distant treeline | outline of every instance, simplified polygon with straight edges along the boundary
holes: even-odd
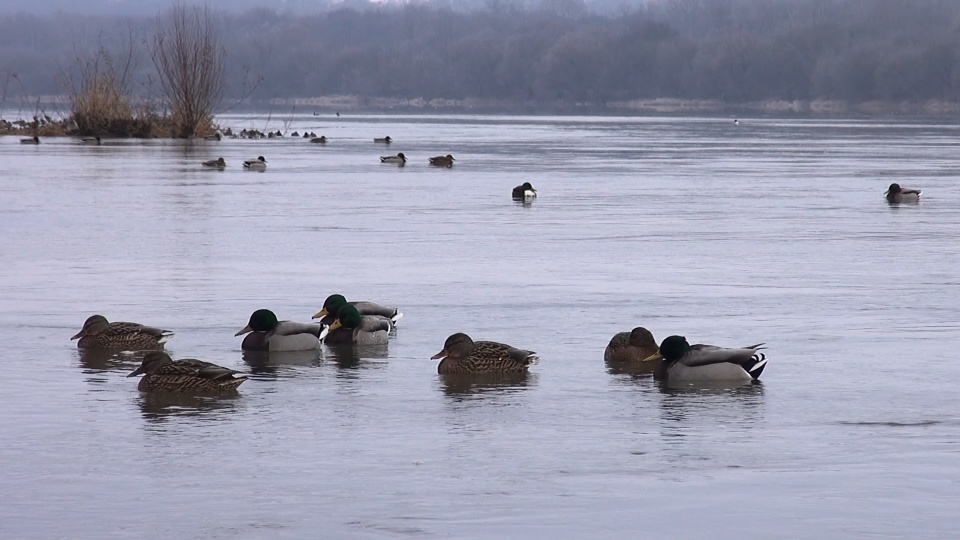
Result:
[[[258,99],[343,95],[433,99],[440,98],[600,104],[633,99],[672,98],[740,103],[768,100],[919,101],[960,101],[960,1],[946,0],[657,0],[615,16],[590,13],[579,0],[553,0],[529,9],[496,0],[488,0],[485,9],[465,13],[430,4],[407,4],[391,7],[334,9],[311,15],[285,15],[263,10],[221,16],[222,36],[228,52],[228,96],[242,96],[256,78],[263,77],[252,97]],[[0,71],[7,108],[13,95],[63,94],[62,74],[80,53],[94,50],[98,43],[120,47],[128,28],[146,37],[154,19],[63,15],[35,16],[21,15],[0,17]],[[138,91],[149,92],[150,84],[145,78]],[[150,59],[142,59],[144,74]]]

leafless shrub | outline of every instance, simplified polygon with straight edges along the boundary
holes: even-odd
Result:
[[[171,112],[175,136],[182,137],[202,136],[213,130],[213,115],[223,96],[225,84],[226,51],[222,45],[212,12],[208,7],[189,7],[179,4],[159,18],[151,52],[152,59],[157,69],[164,97]]]
[[[138,52],[131,30],[125,47],[118,53],[113,52],[102,46],[88,58],[77,55],[73,68],[65,75],[67,90],[72,102],[71,116],[77,127],[78,135],[131,135],[130,129],[134,122],[134,109],[131,104],[129,88],[132,76],[137,64]]]

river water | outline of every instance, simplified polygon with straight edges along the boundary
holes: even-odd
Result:
[[[0,271],[3,375],[0,379],[0,537],[7,538],[886,538],[955,538],[960,532],[960,408],[958,348],[960,188],[957,184],[958,127],[952,122],[917,120],[819,120],[658,118],[424,116],[232,115],[219,119],[233,128],[312,131],[331,139],[325,147],[297,138],[209,142],[110,140],[91,148],[62,137],[27,147],[13,137],[0,138],[0,205],[5,250]],[[174,358],[197,357],[253,374],[235,398],[179,398],[140,394],[127,374],[138,365],[137,357],[81,355],[69,339],[93,312],[176,331],[168,347]],[[398,306],[405,315],[387,348],[271,357],[268,362],[243,357],[235,334],[255,308],[269,307],[282,318],[307,321],[331,293]],[[647,377],[611,372],[602,359],[611,335],[642,325],[661,338],[680,333],[692,341],[736,347],[766,341],[769,361],[762,383],[739,388],[663,388]],[[431,359],[449,334],[460,332],[537,351],[543,360],[525,379],[498,385],[441,380]],[[882,193],[891,182],[924,189],[920,204],[889,206]],[[540,191],[533,205],[512,202],[509,190],[527,180]],[[426,157],[451,153],[457,159],[453,169],[429,168]],[[269,163],[265,173],[242,171],[241,161],[263,155]],[[410,159],[405,167],[380,164],[377,156],[401,152]],[[224,171],[202,170],[199,162],[223,156],[229,165]],[[372,143],[387,134],[395,140],[389,147]]]

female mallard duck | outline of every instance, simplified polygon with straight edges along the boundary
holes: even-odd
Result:
[[[379,138],[374,138],[374,142],[376,143],[389,144],[392,142],[392,138],[389,136],[385,136],[387,137]]]
[[[922,190],[903,188],[897,183],[892,183],[885,193],[886,199],[889,203],[918,202]]]
[[[263,156],[259,156],[254,160],[247,160],[243,162],[243,168],[247,170],[253,170],[262,171],[266,169],[266,161]]]
[[[324,136],[319,136],[321,137],[315,137],[310,139],[310,143],[321,144],[326,144],[328,139]]]
[[[110,323],[103,315],[91,315],[85,322],[81,330],[70,339],[79,339],[77,346],[81,349],[110,349],[133,350],[150,350],[163,349],[165,342],[174,336],[173,332],[130,322],[116,322]]]
[[[479,341],[475,342],[467,335],[463,333],[457,333],[447,337],[442,350],[430,359],[442,359],[438,366],[438,374],[486,373],[514,373],[527,371],[528,367],[539,363],[539,358],[533,351],[518,349],[508,345],[489,341]]]
[[[247,334],[241,345],[242,350],[249,351],[268,351],[272,352],[316,350],[320,348],[320,341],[327,335],[328,329],[327,325],[316,323],[298,323],[290,321],[279,321],[274,313],[267,309],[260,309],[253,312],[246,327],[237,332],[235,336]]]
[[[537,192],[529,182],[526,182],[523,184],[512,189],[512,198],[515,200],[525,200],[535,198],[537,197]]]
[[[235,377],[239,372],[204,361],[193,359],[184,359],[173,361],[168,354],[162,351],[152,351],[144,356],[140,367],[128,375],[128,377],[144,374],[138,385],[138,391],[194,392],[223,394],[235,392],[238,386],[248,379],[245,377]]]
[[[101,145],[101,139],[98,135],[94,137],[85,137],[81,138],[80,143],[86,145],[94,145],[98,146]]]
[[[222,169],[226,167],[226,164],[224,158],[220,157],[218,159],[205,161],[202,165],[208,168],[213,168]]]
[[[392,324],[389,319],[375,315],[361,315],[356,307],[346,304],[339,308],[336,317],[324,342],[328,345],[379,345],[387,343]]]
[[[610,341],[604,352],[604,361],[612,363],[639,363],[657,352],[658,347],[650,331],[642,327],[636,327],[630,332],[619,332]]]
[[[348,302],[344,296],[339,294],[334,294],[327,297],[320,311],[313,315],[313,319],[321,318],[320,323],[329,325],[333,324],[340,309],[345,305],[353,306],[362,316],[370,315],[383,317],[388,319],[394,325],[404,315],[395,308],[382,305],[372,302],[364,301]]]
[[[38,136],[33,136],[35,137],[29,138],[20,139],[20,143],[23,144],[40,144],[40,140]]]
[[[452,167],[455,160],[452,155],[449,154],[445,156],[437,156],[428,158],[430,165],[441,167]]]
[[[405,165],[406,161],[406,157],[403,153],[399,153],[395,156],[381,156],[380,159],[381,163],[388,163],[392,164]]]
[[[654,373],[654,379],[672,382],[700,383],[709,382],[747,382],[758,379],[767,362],[764,354],[756,352],[764,345],[760,344],[735,349],[699,344],[690,346],[685,337],[673,335],[664,339],[657,352],[644,359],[644,361],[660,360]]]

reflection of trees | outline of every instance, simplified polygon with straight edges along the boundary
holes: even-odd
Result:
[[[903,100],[954,99],[960,89],[960,61],[953,24],[960,16],[960,3],[946,0],[879,0],[865,5],[861,0],[663,0],[646,3],[626,13],[610,10],[601,15],[585,11],[581,0],[478,1],[476,11],[457,12],[460,3],[402,3],[372,7],[359,1],[329,5],[326,11],[308,14],[259,9],[219,16],[226,31],[222,43],[231,53],[227,61],[228,95],[241,96],[252,71],[265,77],[254,97],[303,97],[338,94],[411,98],[603,101],[648,98],[720,99],[730,102],[775,99]],[[22,81],[27,94],[57,94],[57,67],[81,38],[101,40],[108,47],[123,37],[90,29],[129,28],[131,21],[116,16],[0,16],[0,64]],[[77,27],[85,28],[87,35],[78,37]],[[148,24],[148,17],[131,24]]]

